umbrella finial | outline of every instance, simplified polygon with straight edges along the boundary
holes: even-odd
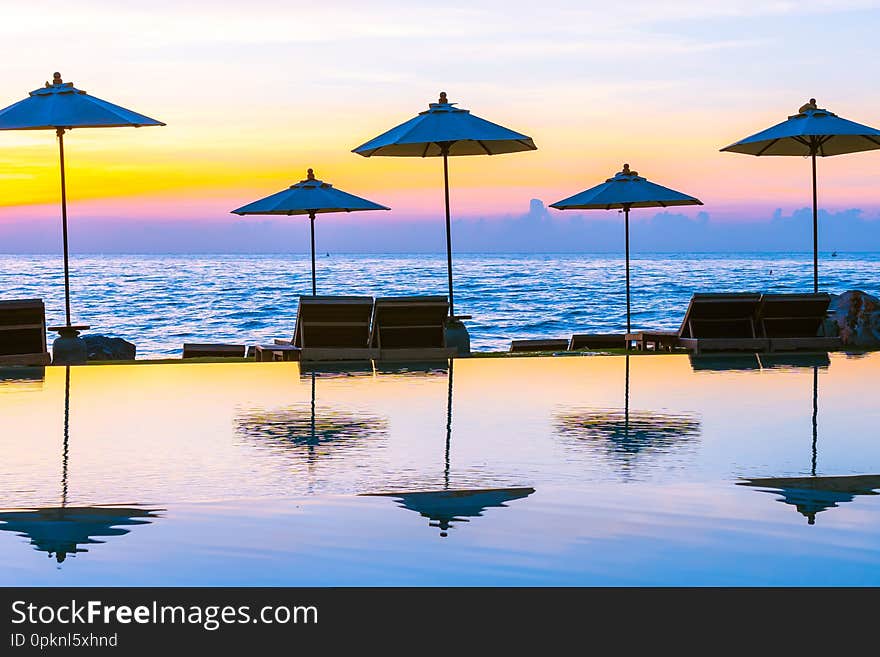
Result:
[[[310,180],[315,180],[315,177],[314,172],[312,168],[307,169],[307,179]]]
[[[59,85],[63,83],[63,81],[60,73],[58,72],[54,72],[53,75],[53,84],[55,85]]]
[[[808,103],[804,104],[799,108],[798,113],[803,113],[809,110],[817,110],[816,98],[810,98]]]
[[[439,97],[439,101],[437,101],[441,104],[448,104],[448,101],[446,92],[442,91],[441,90]]]
[[[620,175],[631,176],[638,176],[638,172],[630,170],[630,165],[624,162],[622,172],[621,170]]]

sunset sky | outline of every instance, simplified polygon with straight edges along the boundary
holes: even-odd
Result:
[[[21,3],[5,8],[0,26],[0,108],[16,102],[60,71],[64,79],[96,96],[166,122],[166,128],[75,130],[65,139],[72,227],[79,218],[161,222],[242,222],[228,211],[301,180],[308,166],[340,188],[392,207],[383,223],[439,220],[442,212],[442,169],[439,159],[361,158],[350,150],[422,110],[442,91],[472,113],[532,136],[537,152],[451,160],[453,214],[461,218],[488,218],[525,212],[534,197],[548,204],[602,181],[627,162],[649,179],[701,198],[713,222],[769,221],[775,209],[789,214],[810,204],[809,161],[801,158],[759,158],[719,152],[721,147],[785,119],[812,95],[825,108],[858,122],[880,127],[880,90],[867,72],[877,61],[878,2],[786,1],[559,2],[479,1],[419,2],[211,2],[78,0],[75,12],[69,2]],[[11,236],[20,224],[58,218],[57,145],[51,131],[0,132],[0,226]],[[880,213],[880,151],[820,160],[820,204],[830,212],[860,208],[867,219]]]

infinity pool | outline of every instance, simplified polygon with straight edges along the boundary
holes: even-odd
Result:
[[[0,369],[0,585],[639,585],[880,585],[880,409],[871,403],[880,371],[880,354],[707,358],[665,355],[461,359],[448,366],[307,372],[296,363],[161,364]]]

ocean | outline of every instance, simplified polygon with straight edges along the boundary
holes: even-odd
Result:
[[[70,256],[73,322],[91,325],[90,333],[124,338],[136,345],[138,359],[180,356],[183,342],[226,342],[256,344],[292,337],[299,295],[311,292],[309,255],[93,255]],[[618,332],[625,328],[625,274],[622,254],[509,254],[462,254],[454,256],[455,312],[474,317],[466,322],[474,351],[506,350],[512,339],[564,337],[583,332]],[[718,253],[642,254],[631,257],[632,328],[676,329],[693,292],[753,291],[768,292],[812,291],[812,253]],[[318,294],[398,295],[446,293],[446,254],[320,254],[317,260]],[[46,302],[48,325],[64,323],[63,264],[59,255],[0,255],[0,299],[40,297]],[[880,253],[820,254],[820,289],[836,294],[854,288],[880,295]]]

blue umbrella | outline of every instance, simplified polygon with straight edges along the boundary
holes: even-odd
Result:
[[[677,191],[655,184],[640,176],[635,171],[631,171],[628,164],[623,164],[623,170],[600,184],[549,206],[559,210],[578,209],[601,209],[605,210],[618,209],[623,211],[625,216],[626,286],[627,334],[631,332],[630,308],[629,210],[632,208],[682,206],[687,205],[703,205],[700,200]]]
[[[790,116],[785,121],[721,149],[723,151],[748,154],[758,156],[811,156],[812,167],[814,278],[814,292],[818,292],[818,226],[816,158],[871,150],[880,149],[880,131],[839,117],[828,110],[818,108],[815,99],[811,98],[809,102],[799,108],[798,113]]]
[[[312,295],[316,295],[315,254],[315,242],[314,225],[316,214],[376,210],[390,210],[390,208],[334,188],[330,183],[316,179],[313,171],[310,167],[307,171],[307,178],[282,191],[236,209],[231,212],[240,216],[251,215],[295,215],[306,214],[310,217],[311,241]]]
[[[454,308],[451,245],[451,230],[448,169],[448,156],[492,155],[532,150],[537,150],[531,138],[471,114],[469,110],[455,107],[455,103],[449,103],[445,92],[441,92],[439,102],[429,104],[429,109],[420,113],[415,117],[380,135],[356,148],[352,152],[368,157],[375,156],[410,157],[443,157],[444,173],[447,261],[450,317],[454,317]]]
[[[63,236],[66,317],[66,326],[59,329],[60,334],[74,337],[79,333],[71,324],[69,277],[67,213],[63,138],[65,131],[77,128],[164,126],[164,123],[92,96],[68,83],[63,82],[60,73],[55,72],[52,83],[46,82],[44,87],[31,91],[27,98],[0,110],[0,130],[28,130],[55,129],[58,138],[60,158],[62,222]]]

